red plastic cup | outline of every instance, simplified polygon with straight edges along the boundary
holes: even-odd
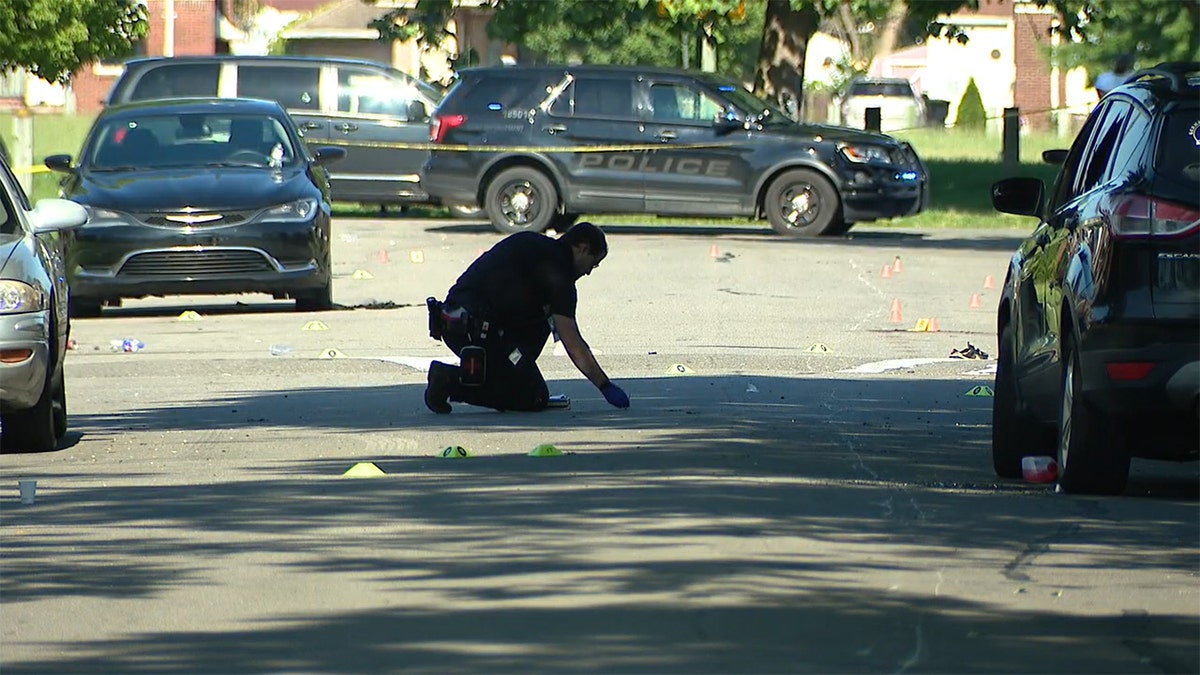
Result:
[[[1056,462],[1052,457],[1044,456],[1030,456],[1022,458],[1022,471],[1024,480],[1028,482],[1037,483],[1048,483],[1056,480],[1058,471]]]

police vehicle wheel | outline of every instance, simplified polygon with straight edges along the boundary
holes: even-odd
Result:
[[[524,231],[541,232],[547,228],[556,214],[558,203],[557,194],[551,181],[540,171],[526,167],[515,167],[502,172],[488,185],[485,196],[485,208],[494,227],[499,231],[507,234]]]
[[[764,210],[771,227],[781,235],[793,237],[807,237],[834,233],[835,225],[842,223],[840,202],[834,186],[826,179],[814,171],[803,169],[794,169],[786,172],[777,177],[768,190],[764,199]]]

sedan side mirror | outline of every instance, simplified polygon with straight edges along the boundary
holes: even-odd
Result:
[[[1037,217],[1041,215],[1044,202],[1045,185],[1039,178],[1016,177],[1002,180],[993,184],[991,192],[991,200],[994,208],[998,211],[1011,214]]]
[[[73,169],[72,156],[69,154],[58,154],[49,156],[44,159],[44,165],[52,171],[65,172],[69,172]]]
[[[345,148],[329,146],[323,146],[312,149],[313,156],[315,165],[324,166],[341,160],[345,157],[347,152]]]
[[[57,198],[39,199],[30,215],[30,223],[35,233],[43,233],[75,228],[84,225],[88,220],[89,216],[87,210],[81,205],[73,201]]]

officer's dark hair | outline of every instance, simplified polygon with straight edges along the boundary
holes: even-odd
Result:
[[[608,249],[605,235],[599,227],[589,222],[582,221],[575,224],[560,236],[559,240],[568,247],[573,247],[577,244],[581,243],[586,245],[589,253],[598,255],[602,258],[607,256]]]

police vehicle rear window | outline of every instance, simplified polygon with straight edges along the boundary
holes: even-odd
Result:
[[[474,74],[466,75],[451,91],[445,103],[445,112],[458,111],[477,113],[487,111],[499,112],[515,107],[527,108],[536,105],[548,92],[548,87],[543,83],[543,79],[533,74],[521,74],[514,72],[506,72],[503,77]]]

